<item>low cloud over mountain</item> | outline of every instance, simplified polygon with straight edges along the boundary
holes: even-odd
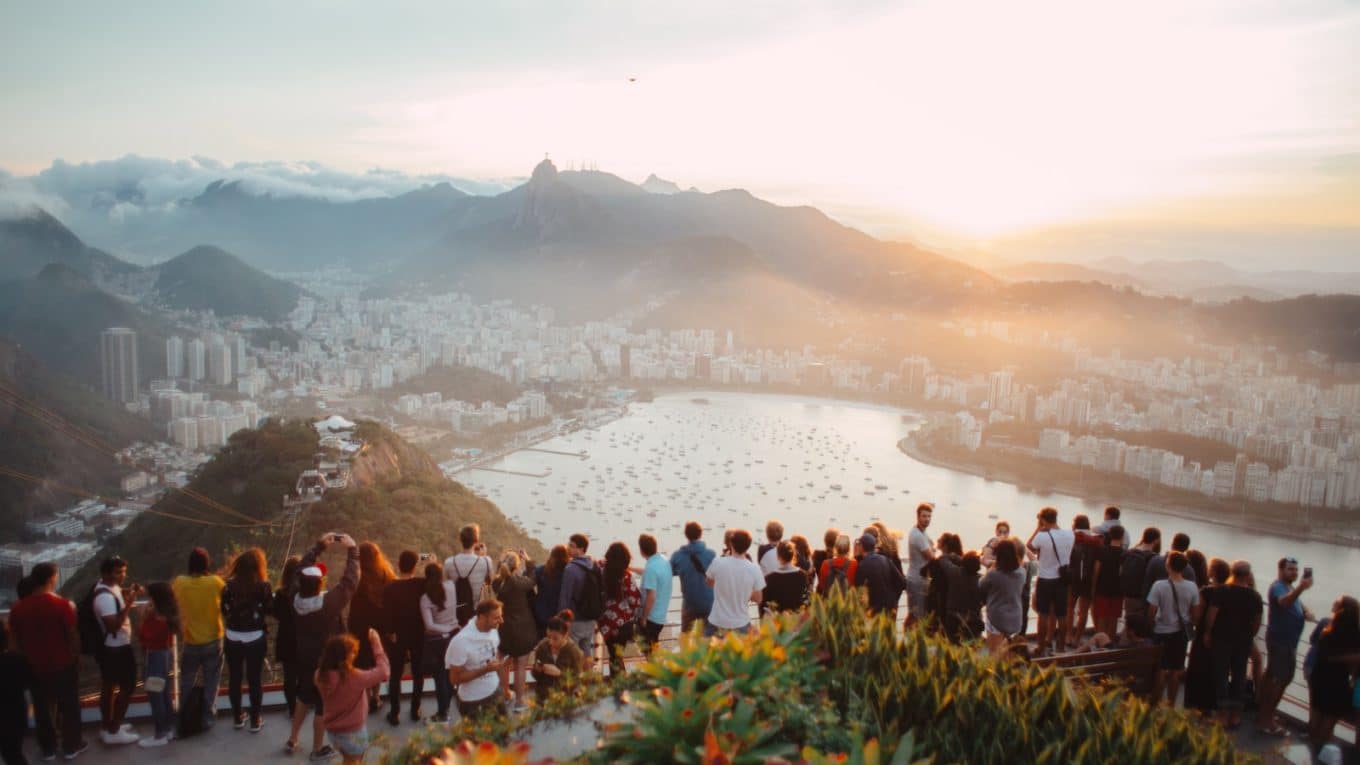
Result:
[[[389,198],[438,184],[447,184],[469,194],[495,194],[510,188],[516,181],[475,180],[439,174],[414,176],[392,170],[374,169],[356,174],[313,162],[240,162],[230,165],[205,157],[177,160],[129,155],[113,160],[73,163],[60,160],[33,176],[22,177],[0,170],[0,217],[9,217],[37,206],[59,217],[92,243],[146,261],[162,259],[185,249],[176,237],[164,237],[164,229],[174,226],[174,217],[214,183],[232,184],[248,196],[309,200],[340,203]]]

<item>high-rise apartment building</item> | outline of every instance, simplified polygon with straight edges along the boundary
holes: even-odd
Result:
[[[187,343],[187,368],[189,380],[198,381],[204,379],[206,375],[206,346],[201,339],[196,338]]]
[[[166,342],[167,378],[176,379],[184,376],[184,344],[181,338],[177,336],[171,336]]]
[[[124,403],[136,402],[139,388],[137,343],[136,332],[127,328],[116,327],[104,330],[101,334],[101,361],[103,390],[105,395],[112,400]]]
[[[215,343],[208,348],[207,356],[208,366],[208,380],[215,385],[229,385],[232,381],[232,362],[231,349],[224,343]],[[200,435],[200,444],[203,439]]]

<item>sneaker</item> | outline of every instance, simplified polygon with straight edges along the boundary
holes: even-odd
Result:
[[[529,710],[529,706],[522,702],[517,702],[511,707],[511,711],[515,714],[523,714]]]
[[[234,724],[234,728],[239,730],[246,727],[247,717],[244,713],[239,713],[235,715]]]
[[[450,720],[450,716],[446,713],[442,714],[436,714],[432,717],[428,718],[430,722],[438,724],[447,724]]]
[[[120,727],[120,731],[136,732],[134,726],[130,723],[124,722]]]
[[[328,744],[320,749],[312,752],[309,756],[309,761],[316,762],[320,762],[325,761],[337,756],[337,752]]]
[[[421,722],[422,718],[420,711],[418,709],[410,711],[410,720],[415,723]]]
[[[64,753],[63,758],[68,761],[75,759],[89,749],[89,742],[82,741],[78,749]]]
[[[400,724],[400,717],[399,712],[393,712],[388,714],[386,718],[390,725],[395,727]]]
[[[251,718],[250,722],[249,731],[252,733],[258,733],[262,730],[263,722],[262,717],[256,716]]]
[[[57,756],[57,752],[54,750],[50,751],[46,751],[41,754],[41,759],[44,761],[54,761]]]
[[[119,745],[130,744],[138,741],[140,737],[131,731],[120,730],[112,734],[106,731],[101,731],[100,735],[102,743],[106,745]]]
[[[166,736],[141,738],[138,742],[139,747],[146,748],[160,747],[168,744],[171,740],[169,735]]]

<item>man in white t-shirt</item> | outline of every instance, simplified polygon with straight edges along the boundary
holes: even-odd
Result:
[[[704,636],[711,637],[734,631],[747,632],[751,624],[748,603],[762,603],[765,580],[760,567],[744,557],[752,542],[749,532],[740,529],[729,532],[728,540],[732,554],[717,557],[706,569],[706,578],[709,585],[714,591],[713,605],[704,629]]]
[[[926,617],[926,605],[927,580],[922,571],[936,556],[932,541],[926,533],[933,517],[933,505],[929,503],[921,503],[916,510],[916,523],[911,529],[907,537],[906,588],[908,599],[908,614],[905,624],[909,629],[916,620]]]
[[[767,575],[779,569],[780,565],[777,555],[777,547],[783,537],[784,529],[780,522],[772,520],[767,523],[765,530],[767,538],[767,543],[758,547],[758,562],[763,575]]]
[[[481,714],[505,715],[507,698],[511,692],[508,682],[508,671],[512,658],[500,656],[498,628],[503,621],[501,602],[489,599],[477,605],[475,619],[455,635],[448,645],[444,661],[451,683],[457,687],[459,713],[462,718],[468,719]]]
[[[100,707],[102,727],[100,740],[107,745],[128,744],[138,741],[139,737],[130,725],[123,725],[128,706],[136,683],[136,663],[131,640],[131,623],[122,585],[126,578],[127,563],[116,555],[101,562],[101,578],[94,588],[93,609],[104,635],[103,642],[95,655],[101,673]],[[142,592],[140,586],[134,585],[127,589],[126,597],[134,599]]]
[[[1050,652],[1052,639],[1060,647],[1066,644],[1067,581],[1061,575],[1062,569],[1069,564],[1075,540],[1074,532],[1058,527],[1058,510],[1047,506],[1040,511],[1036,528],[1027,542],[1027,549],[1039,559],[1038,581],[1034,593],[1034,605],[1038,620],[1039,655],[1046,655]]]
[[[485,553],[484,547],[480,541],[480,527],[476,524],[468,524],[459,530],[459,540],[463,551],[446,559],[443,564],[445,579],[456,583],[460,579],[467,579],[470,587],[470,607],[479,602],[482,585],[491,578],[495,567],[491,559]]]
[[[1160,663],[1154,679],[1152,700],[1154,704],[1160,703],[1164,692],[1169,705],[1174,707],[1181,680],[1184,676],[1189,637],[1189,628],[1198,621],[1200,602],[1198,588],[1194,582],[1187,581],[1184,574],[1188,566],[1188,559],[1179,551],[1171,551],[1166,560],[1168,577],[1153,584],[1146,599],[1148,606],[1148,618],[1153,627],[1153,641],[1162,647]]]

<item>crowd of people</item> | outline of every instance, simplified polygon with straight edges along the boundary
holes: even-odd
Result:
[[[639,561],[625,542],[613,541],[596,560],[587,535],[573,534],[538,564],[523,550],[506,550],[493,560],[473,524],[458,531],[459,552],[442,561],[410,549],[399,553],[395,569],[378,546],[337,532],[324,535],[304,554],[281,561],[279,580],[271,584],[263,550],[243,550],[217,573],[207,550],[191,550],[183,576],[144,587],[127,583],[128,564],[116,556],[102,562],[99,581],[75,604],[57,594],[57,567],[40,562],[20,584],[20,598],[0,636],[6,762],[24,762],[17,743],[28,728],[26,693],[32,698],[37,741],[45,759],[73,759],[87,749],[80,727],[78,657],[89,653],[100,670],[101,743],[158,747],[213,726],[224,662],[231,724],[255,734],[263,730],[263,673],[271,643],[291,718],[285,751],[299,752],[310,715],[309,759],[360,762],[369,744],[368,717],[382,710],[381,686],[386,683],[387,722],[401,724],[403,676],[410,674],[409,719],[420,722],[425,678],[433,680],[434,723],[448,722],[455,701],[461,718],[525,709],[530,672],[536,697],[574,688],[590,672],[623,673],[630,645],[655,650],[666,627],[675,578],[680,581],[680,629],[712,636],[749,631],[762,614],[803,610],[813,596],[839,589],[861,593],[866,614],[896,620],[905,593],[904,628],[920,625],[999,657],[1156,645],[1161,655],[1150,693],[1159,702],[1201,709],[1231,728],[1243,723],[1245,701],[1254,700],[1261,731],[1283,735],[1274,712],[1298,665],[1296,651],[1311,614],[1304,602],[1313,575],[1292,558],[1282,558],[1263,600],[1248,562],[1208,558],[1177,533],[1164,553],[1160,529],[1127,530],[1114,506],[1095,527],[1081,514],[1065,529],[1053,507],[1039,511],[1033,532],[1022,541],[1003,520],[983,546],[971,551],[954,532],[930,538],[933,506],[923,503],[905,535],[876,522],[855,535],[827,529],[820,549],[771,520],[759,544],[746,529],[727,529],[721,549],[710,548],[697,521],[684,525],[685,543],[665,557],[656,538],[643,533],[636,542]],[[1315,744],[1329,740],[1338,721],[1355,716],[1354,676],[1360,669],[1360,605],[1342,596],[1313,630],[1305,669],[1310,689],[1310,734]],[[152,735],[141,736],[125,719],[139,668],[152,715]],[[343,570],[329,576],[322,555],[332,547],[344,548]],[[178,648],[178,709],[171,690]],[[1036,617],[1035,641],[1026,635],[1031,607]],[[1266,620],[1264,656],[1254,639]]]

